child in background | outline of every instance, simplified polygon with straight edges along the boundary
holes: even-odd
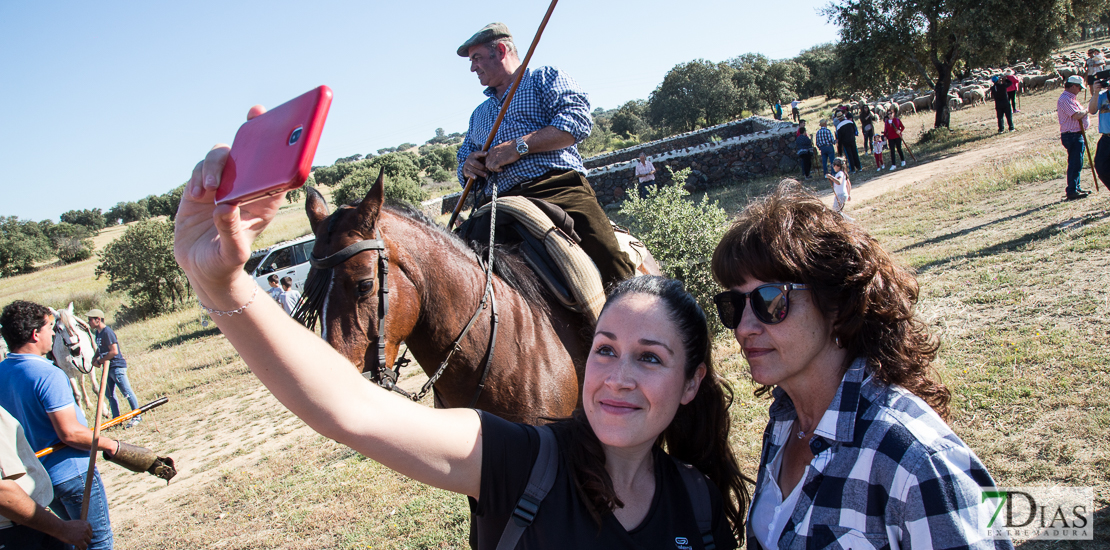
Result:
[[[883,151],[885,147],[885,140],[882,134],[878,134],[873,137],[872,150],[875,158],[877,169],[877,171],[881,171],[885,167],[883,159]]]
[[[845,169],[845,161],[842,157],[838,157],[832,162],[834,174],[829,174],[825,177],[830,181],[834,194],[834,211],[842,214],[847,201],[850,201],[851,184],[850,180]]]

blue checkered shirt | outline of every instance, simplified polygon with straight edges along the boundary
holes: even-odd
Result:
[[[547,126],[551,126],[569,133],[579,142],[589,136],[592,126],[588,96],[572,78],[552,66],[526,70],[503,121],[492,144],[496,145],[529,134]],[[496,183],[499,194],[522,182],[542,175],[552,170],[576,171],[586,175],[586,169],[575,145],[560,150],[528,154],[516,162],[505,166],[501,173],[490,173],[483,191],[488,195]],[[457,172],[460,183],[466,184],[462,171],[465,160],[472,152],[481,150],[502,107],[502,98],[497,98],[493,88],[488,88],[483,92],[490,98],[478,106],[472,114],[466,138],[460,146],[457,157],[459,165]]]
[[[857,359],[846,373],[832,403],[819,422],[810,446],[815,456],[806,471],[798,501],[783,529],[778,548],[879,548],[1013,549],[1011,541],[986,539],[991,512],[989,504],[982,504],[981,487],[994,488],[994,481],[974,453],[925,402],[899,386],[885,386],[867,373],[865,360]],[[781,388],[774,388],[769,423],[765,431],[754,499],[759,499],[768,483],[769,465],[793,432],[796,413],[793,403]],[[747,530],[748,548],[760,548],[749,523]]]
[[[815,143],[818,148],[826,146],[830,146],[834,144],[836,140],[831,130],[826,127],[821,127],[815,135]]]

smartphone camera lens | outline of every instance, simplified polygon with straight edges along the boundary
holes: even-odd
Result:
[[[296,127],[291,134],[288,140],[288,145],[294,145],[298,141],[301,136],[303,132],[303,127]]]

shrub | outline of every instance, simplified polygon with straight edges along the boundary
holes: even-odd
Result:
[[[631,231],[646,245],[662,268],[664,275],[680,280],[705,311],[712,331],[716,333],[724,330],[716,316],[712,297],[720,290],[710,270],[710,259],[727,226],[729,218],[726,212],[705,195],[698,204],[687,198],[689,193],[682,187],[691,170],[687,168],[673,174],[674,183],[664,187],[653,186],[646,199],[641,199],[634,191],[622,205],[619,212],[627,222]]]
[[[85,226],[63,222],[52,226],[45,232],[50,239],[55,255],[64,263],[72,263],[84,260],[92,256],[94,246],[91,238],[92,234]]]
[[[35,263],[51,257],[53,248],[48,237],[43,231],[39,223],[31,220],[20,220],[15,216],[0,217],[0,276],[8,276],[33,271]]]
[[[456,175],[455,171],[449,171],[441,167],[435,167],[428,175],[429,178],[438,183],[455,181]]]
[[[352,173],[342,180],[332,196],[336,204],[353,204],[362,200],[376,180],[378,175],[378,170],[374,168],[365,168]],[[390,177],[387,169],[384,181],[386,198],[416,204],[428,198],[428,192],[421,187],[414,178],[404,177]]]
[[[144,318],[174,310],[184,303],[188,296],[189,288],[185,274],[176,263],[173,253],[174,224],[168,221],[144,220],[125,230],[124,234],[99,253],[100,263],[96,269],[96,276],[107,275],[110,282],[107,291],[112,292],[125,291],[132,302],[125,305],[122,311],[129,318]]]
[[[62,214],[59,218],[62,222],[84,226],[95,234],[105,227],[105,222],[103,214],[100,208],[93,208],[95,209],[72,210]]]

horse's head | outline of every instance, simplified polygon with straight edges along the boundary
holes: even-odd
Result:
[[[402,337],[396,335],[393,325],[394,315],[390,315],[390,331],[387,335],[380,320],[385,317],[389,293],[382,291],[386,273],[392,273],[394,281],[401,272],[396,266],[386,228],[388,215],[383,213],[384,194],[383,175],[379,174],[378,179],[358,206],[339,206],[335,212],[330,212],[327,203],[319,193],[312,189],[307,192],[306,212],[316,238],[313,251],[312,266],[306,281],[303,302],[295,313],[296,318],[311,329],[320,321],[322,335],[329,343],[362,371],[373,371],[385,359],[393,361]],[[396,290],[396,286],[391,279],[384,288]]]
[[[67,308],[56,310],[50,308],[56,319],[54,327],[55,338],[52,350],[56,361],[65,361],[70,365],[86,373],[91,371],[94,352],[91,331],[86,323],[73,314],[73,303],[71,302]]]

